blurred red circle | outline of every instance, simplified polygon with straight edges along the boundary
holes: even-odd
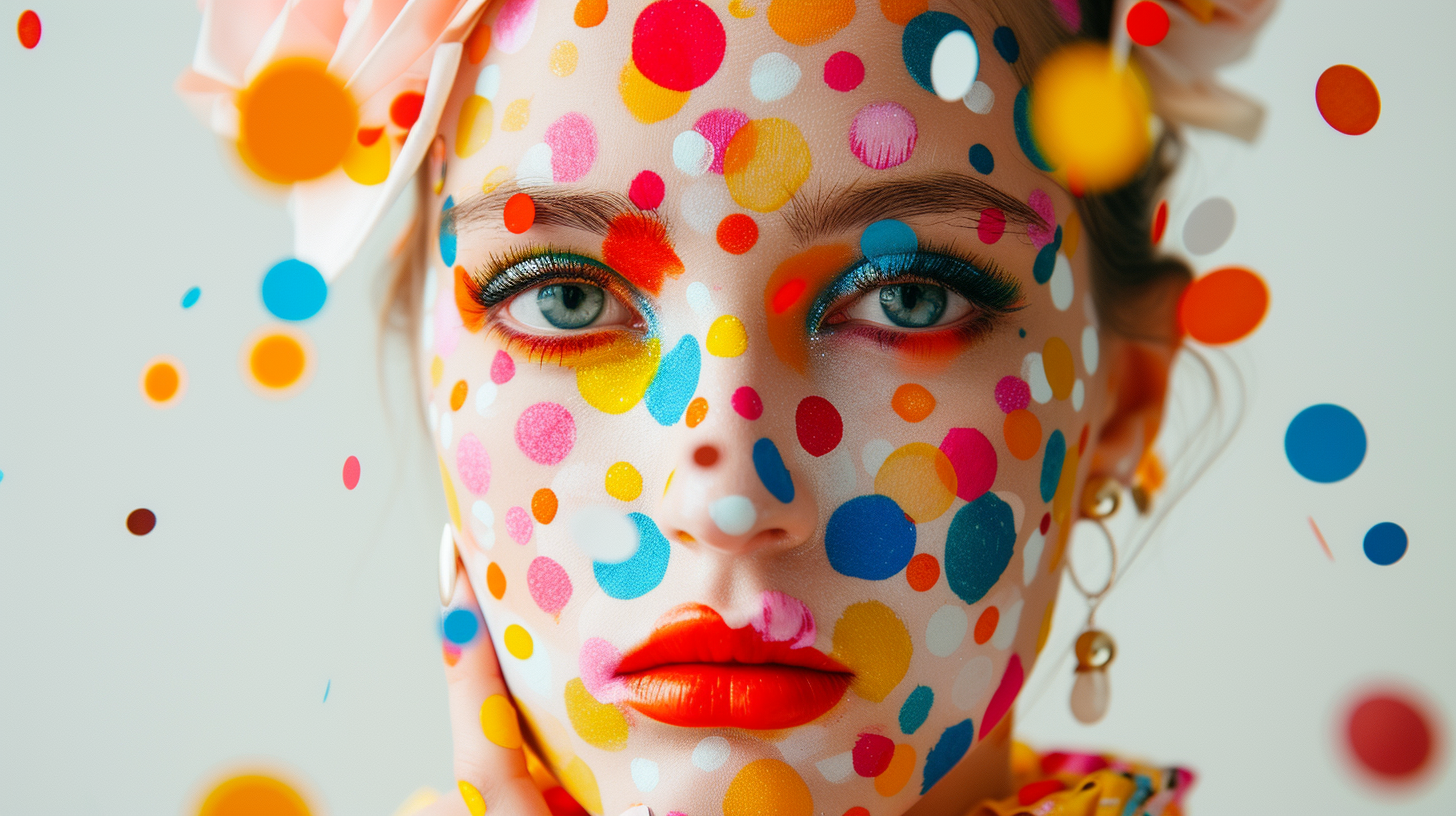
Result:
[[[1346,737],[1352,754],[1362,767],[1383,781],[1403,783],[1412,781],[1429,765],[1436,749],[1437,735],[1434,720],[1423,704],[1402,692],[1389,689],[1367,692],[1356,700],[1350,711],[1346,725]]]
[[[1132,7],[1127,18],[1127,29],[1134,43],[1148,47],[1155,46],[1163,41],[1170,29],[1170,18],[1162,6],[1151,0],[1141,0]]]

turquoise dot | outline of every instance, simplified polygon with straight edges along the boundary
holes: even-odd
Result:
[[[884,219],[876,222],[867,227],[861,235],[860,248],[866,259],[889,255],[914,254],[918,248],[918,239],[912,228],[901,221],[893,219]]]
[[[457,242],[456,227],[454,215],[451,211],[454,207],[453,196],[447,196],[443,205],[438,241],[440,254],[443,262],[447,268],[453,268],[457,252]]]
[[[1043,465],[1040,480],[1040,494],[1044,502],[1051,502],[1056,492],[1060,479],[1066,451],[1066,443],[1065,438],[1060,430],[1055,430],[1049,437],[1044,453]]]
[[[946,537],[944,564],[948,585],[966,604],[974,604],[980,601],[1000,579],[1011,559],[1015,547],[1016,535],[1013,512],[1008,504],[992,492],[986,492],[972,502],[961,507],[954,516]]]
[[[1010,27],[1000,26],[993,34],[993,44],[997,51],[1008,64],[1015,63],[1019,58],[1020,53],[1019,44],[1014,32]]]
[[[668,565],[670,552],[668,543],[657,526],[648,516],[634,512],[628,515],[638,529],[639,545],[633,556],[620,563],[593,562],[594,575],[601,589],[612,598],[627,600],[638,598],[656,588],[662,581]]]
[[[1056,256],[1060,249],[1062,241],[1062,230],[1058,225],[1052,242],[1042,247],[1039,251],[1034,261],[1033,274],[1034,280],[1039,284],[1044,284],[1048,282],[1053,274],[1055,269]]]
[[[1029,117],[1029,89],[1024,87],[1019,91],[1014,104],[1014,128],[1019,145],[1026,157],[1034,166],[1043,171],[1048,172],[1054,170],[1039,151],[1032,134]]]
[[[287,259],[276,264],[265,274],[262,284],[262,296],[265,306],[270,313],[281,320],[300,321],[310,318],[318,313],[327,299],[328,288],[322,276],[314,266],[297,259]]]
[[[701,357],[696,337],[685,334],[672,350],[662,357],[657,371],[646,392],[645,401],[649,412],[660,425],[669,426],[676,424],[682,417],[699,381]]]
[[[448,613],[443,622],[442,628],[445,639],[456,645],[464,645],[470,643],[475,637],[479,629],[479,623],[475,615],[472,611],[464,609],[455,609]]]
[[[185,309],[189,309],[197,303],[200,297],[200,288],[195,286],[186,291],[182,299],[181,306]]]
[[[985,145],[979,143],[972,146],[969,151],[969,162],[976,171],[984,175],[989,175],[994,171],[995,163],[993,154]]]
[[[923,725],[927,718],[934,701],[934,692],[930,687],[922,685],[915,688],[907,698],[900,710],[898,720],[903,734],[912,735]]]
[[[957,17],[943,12],[927,11],[911,19],[907,24],[902,35],[902,56],[911,78],[927,91],[935,93],[931,80],[931,63],[935,49],[946,35],[957,30],[972,34],[970,27]]]
[[[882,580],[892,577],[905,568],[914,553],[916,528],[896,502],[887,496],[872,494],[853,498],[838,507],[830,517],[825,530],[825,546],[830,565],[841,574],[867,580]]]
[[[974,736],[974,728],[971,720],[967,719],[945,730],[926,758],[923,781],[920,793],[924,795],[963,758],[969,749]]]
[[[1377,565],[1386,566],[1393,564],[1400,560],[1407,551],[1408,537],[1403,528],[1392,522],[1382,522],[1372,527],[1365,535],[1363,545],[1364,551],[1368,559]]]
[[[755,442],[752,451],[752,458],[757,474],[767,490],[781,502],[787,504],[793,501],[795,494],[792,478],[775,444],[769,438],[761,438]]]
[[[1362,424],[1351,412],[1341,406],[1330,404],[1320,404],[1304,409],[1290,422],[1285,437],[1285,449],[1288,460],[1299,474],[1312,481],[1323,483],[1333,483],[1344,479],[1353,474],[1363,461],[1367,448],[1367,439]]]

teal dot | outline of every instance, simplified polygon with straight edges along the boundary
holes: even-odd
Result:
[[[1296,472],[1310,480],[1321,483],[1338,482],[1352,475],[1362,462],[1367,450],[1367,439],[1362,424],[1349,410],[1334,404],[1320,404],[1304,409],[1290,422],[1285,437],[1285,449],[1287,457]]]
[[[1030,98],[1028,88],[1023,87],[1019,92],[1014,102],[1014,128],[1019,145],[1026,157],[1034,166],[1043,171],[1049,172],[1054,170],[1042,155],[1035,143],[1031,130],[1029,115]]]
[[[969,151],[969,162],[976,171],[987,176],[993,172],[995,164],[992,152],[983,144],[978,143],[972,146]]]
[[[453,196],[447,196],[442,208],[442,214],[438,241],[440,254],[443,262],[447,268],[453,268],[457,252],[457,242],[456,227],[454,215],[451,211],[454,207]]]
[[[924,774],[920,794],[924,795],[966,755],[974,738],[974,729],[971,719],[966,719],[944,731],[935,745],[927,755],[924,768]]]
[[[1049,437],[1044,453],[1043,465],[1039,483],[1041,499],[1045,502],[1051,502],[1056,492],[1061,477],[1061,473],[1066,452],[1066,443],[1065,438],[1060,430],[1055,430]]]
[[[1403,528],[1393,522],[1382,522],[1372,527],[1365,535],[1363,545],[1364,551],[1368,559],[1377,565],[1386,566],[1393,564],[1400,560],[1407,551],[1408,537]]]
[[[314,266],[297,259],[287,259],[276,264],[265,274],[262,284],[262,297],[267,310],[280,320],[301,321],[310,318],[317,314],[327,299],[328,287],[322,276]]]
[[[1014,32],[1010,27],[1000,26],[993,34],[993,44],[997,51],[1008,64],[1015,63],[1019,58],[1020,53],[1019,44]]]
[[[195,286],[185,292],[181,302],[182,308],[189,309],[197,303],[200,297],[200,288]]]
[[[994,493],[987,492],[957,511],[947,533],[944,555],[944,564],[948,585],[966,604],[974,604],[980,601],[1000,579],[1009,564],[1015,548],[1016,536],[1013,513],[1009,505]]]
[[[899,724],[903,734],[912,735],[923,725],[927,718],[934,701],[934,692],[930,687],[922,685],[915,688],[906,699],[899,712]]]
[[[698,384],[700,372],[701,356],[696,338],[691,335],[684,335],[673,349],[662,357],[657,371],[645,394],[645,400],[649,413],[660,425],[669,426],[676,424],[682,417]]]
[[[953,31],[963,31],[973,36],[969,26],[962,20],[950,14],[934,11],[927,11],[916,16],[907,23],[902,35],[902,57],[912,79],[928,92],[935,93],[931,80],[931,64],[935,49],[944,37]]]
[[[883,256],[913,254],[918,250],[918,239],[912,228],[903,222],[895,219],[886,219],[875,222],[866,228],[860,237],[860,249],[867,259]]]

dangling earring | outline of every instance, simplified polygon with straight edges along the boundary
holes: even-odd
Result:
[[[1116,545],[1103,520],[1116,512],[1120,504],[1120,493],[1117,483],[1107,477],[1100,477],[1083,489],[1082,515],[1100,528],[1107,540],[1111,554],[1111,566],[1106,584],[1097,593],[1089,592],[1080,580],[1069,557],[1067,570],[1074,586],[1086,598],[1089,608],[1086,626],[1074,645],[1077,664],[1070,704],[1075,718],[1086,725],[1096,723],[1105,716],[1110,700],[1110,691],[1107,669],[1115,657],[1117,645],[1111,636],[1095,627],[1095,614],[1097,607],[1112,587],[1117,576],[1118,562]]]
[[[441,605],[448,607],[453,599],[456,588],[458,576],[458,558],[451,525],[447,523],[444,526],[440,543],[439,556],[439,585]]]

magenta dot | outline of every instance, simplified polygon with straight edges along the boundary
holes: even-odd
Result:
[[[529,565],[527,571],[527,585],[532,598],[544,612],[554,615],[560,612],[572,596],[572,586],[568,575],[563,567],[555,561],[545,556],[537,556]]]
[[[506,530],[511,539],[520,545],[528,544],[533,532],[533,522],[529,513],[523,507],[513,506],[507,512],[505,518]]]
[[[1049,531],[1051,518],[1049,513],[1045,513],[1039,523],[1039,531],[1042,535],[1046,535]]]
[[[528,458],[539,464],[554,465],[562,461],[571,451],[574,445],[576,429],[573,417],[565,407],[552,402],[540,402],[527,407],[517,420],[515,431],[517,445]]]
[[[995,386],[995,398],[998,405],[1003,412],[1008,414],[1017,410],[1026,409],[1030,403],[1030,389],[1028,384],[1017,376],[1005,376]]]
[[[360,480],[361,469],[359,461],[356,457],[351,455],[346,460],[344,464],[342,474],[343,482],[347,490],[354,490]]]
[[[986,436],[976,429],[966,428],[952,428],[946,435],[939,448],[951,462],[957,477],[957,496],[967,501],[973,501],[989,490],[994,482],[997,471],[997,456],[994,448]]]
[[[654,210],[662,203],[665,193],[665,186],[661,177],[656,173],[650,170],[642,170],[632,181],[629,188],[628,195],[633,204],[642,210]]]
[[[543,140],[550,146],[553,180],[557,183],[568,183],[580,180],[591,169],[597,154],[597,137],[591,121],[581,114],[573,112],[562,116],[546,129]]]
[[[849,134],[849,142],[852,153],[864,164],[871,169],[881,170],[897,166],[908,160],[912,155],[918,136],[917,124],[911,112],[902,105],[894,102],[879,102],[866,105],[857,112],[852,122]]]
[[[734,109],[724,108],[709,111],[698,119],[694,126],[694,130],[701,135],[713,146],[714,154],[709,169],[713,172],[721,175],[723,171],[723,163],[727,144],[749,120],[748,114]]]
[[[980,214],[977,227],[978,236],[982,242],[989,245],[997,243],[1004,234],[1006,222],[1004,213],[999,208],[985,208]]]
[[[491,473],[490,459],[481,441],[471,432],[461,438],[457,446],[456,465],[461,480],[470,492],[477,495],[484,494],[489,488]]]
[[[858,776],[871,778],[876,777],[885,772],[892,758],[895,746],[892,740],[879,734],[862,733],[858,737],[852,752],[853,767]]]
[[[834,450],[841,440],[843,431],[843,421],[838,411],[827,399],[817,396],[810,396],[801,401],[796,410],[796,432],[800,443],[805,451],[816,457],[822,456]]]
[[[731,405],[739,415],[749,420],[756,420],[763,414],[763,403],[756,390],[748,386],[743,386],[734,391],[731,397]]]
[[[845,92],[852,91],[862,83],[865,73],[864,63],[857,55],[844,51],[840,51],[830,56],[824,66],[824,80],[827,85],[836,91]]]
[[[508,382],[513,376],[515,372],[515,365],[511,357],[504,350],[498,350],[493,359],[490,372],[491,381],[498,385]]]
[[[1027,226],[1027,234],[1035,248],[1039,249],[1054,241],[1056,226],[1056,217],[1053,203],[1048,194],[1038,188],[1032,191],[1029,197],[1028,204],[1045,221],[1047,226],[1042,226],[1034,223]]]
[[[657,0],[642,11],[635,21],[631,41],[631,59],[644,76],[655,84],[674,91],[689,91],[707,82],[717,71],[723,59],[726,46],[726,31],[712,8],[699,0]]]

